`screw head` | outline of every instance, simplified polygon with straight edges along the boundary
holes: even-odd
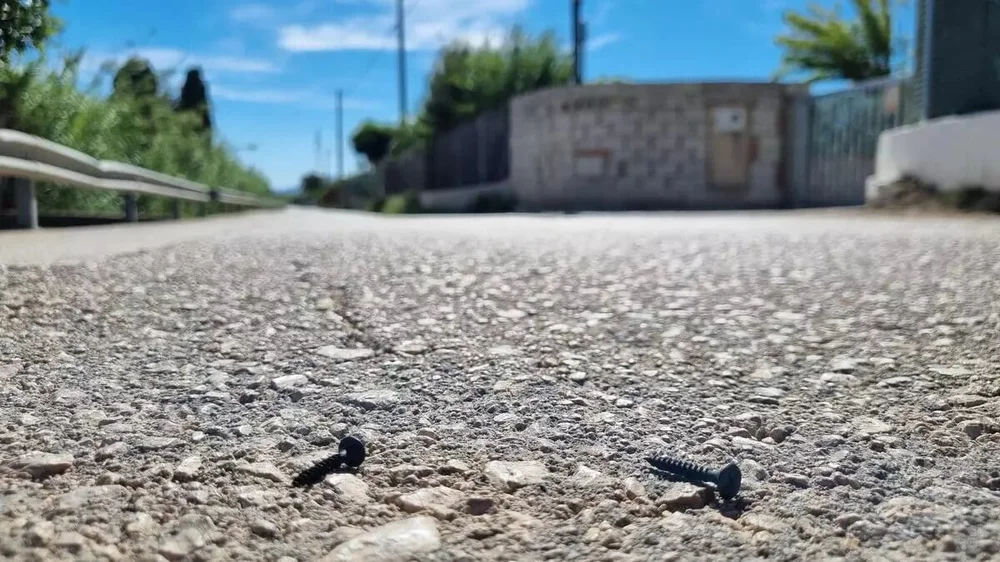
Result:
[[[738,465],[731,462],[722,469],[718,474],[716,484],[718,492],[723,499],[729,500],[737,496],[741,486],[742,474]]]
[[[353,468],[360,466],[366,457],[366,453],[365,446],[362,440],[353,436],[346,436],[339,441],[338,450],[344,464]]]

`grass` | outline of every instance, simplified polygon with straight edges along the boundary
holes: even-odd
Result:
[[[215,187],[221,187],[261,195],[271,194],[268,182],[262,174],[242,164],[227,146],[200,133],[196,116],[174,112],[169,96],[161,95],[151,99],[138,100],[125,96],[99,95],[100,81],[85,90],[79,88],[78,58],[65,61],[60,71],[47,70],[43,60],[17,66],[0,66],[0,125],[44,138],[77,150],[95,158],[127,163]],[[122,210],[121,196],[116,193],[63,187],[40,183],[38,187],[39,210],[43,212],[58,211],[113,212]],[[146,216],[168,215],[170,211],[170,200],[161,197],[139,196],[140,213]],[[187,216],[196,214],[195,205],[184,205]],[[212,211],[219,211],[219,205],[210,205]]]
[[[386,214],[416,214],[422,211],[418,195],[415,193],[404,193],[390,196],[386,198],[384,203],[381,207],[380,212]]]

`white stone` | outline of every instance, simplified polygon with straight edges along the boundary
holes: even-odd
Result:
[[[351,474],[342,473],[328,475],[325,479],[325,483],[335,489],[339,495],[348,500],[357,503],[367,503],[371,500],[368,495],[369,485],[364,481],[356,476]]]
[[[402,510],[412,514],[423,511],[430,511],[435,514],[439,514],[458,508],[465,498],[465,494],[458,490],[442,486],[431,488],[424,488],[397,498],[395,502]]]
[[[397,521],[378,527],[346,541],[338,546],[326,556],[320,562],[395,562],[417,558],[440,548],[441,542],[435,519],[425,516],[421,516]]]
[[[99,486],[85,486],[73,489],[60,496],[58,505],[61,510],[68,511],[74,511],[87,506],[102,505],[116,510],[124,505],[107,505],[111,504],[123,504],[125,499],[129,495],[127,489],[120,485],[101,485]]]
[[[160,546],[158,550],[159,554],[171,561],[178,561],[186,559],[194,552],[207,544],[207,540],[204,533],[200,530],[195,528],[184,528],[177,533],[161,540]]]
[[[892,432],[894,427],[880,420],[872,418],[857,418],[854,422],[854,427],[859,434],[866,435],[871,435]]]
[[[35,451],[21,457],[9,465],[14,469],[28,472],[32,476],[36,478],[43,478],[61,474],[73,466],[74,460],[74,456],[67,454],[54,454]]]
[[[276,390],[290,390],[298,387],[307,385],[309,383],[309,379],[305,376],[300,374],[293,374],[275,378],[271,382],[272,387]]]
[[[973,374],[973,372],[965,367],[957,366],[951,367],[933,366],[929,368],[931,372],[945,376],[958,377],[965,377]]]
[[[501,491],[512,492],[525,486],[542,483],[549,474],[545,465],[538,461],[517,461],[513,462],[491,461],[486,465],[485,473],[490,482]]]
[[[187,482],[193,480],[199,471],[202,464],[202,459],[198,456],[191,456],[184,459],[174,470],[173,479],[182,482]]]
[[[681,511],[689,509],[699,509],[705,506],[707,492],[703,487],[688,483],[679,483],[670,483],[666,489],[659,496],[656,501],[657,506],[668,511]]]
[[[348,397],[348,401],[361,407],[368,410],[389,408],[400,401],[400,397],[398,393],[392,390],[380,389],[375,389],[352,395]]]
[[[578,467],[577,471],[571,480],[573,484],[584,487],[599,486],[610,483],[610,479],[598,471],[581,464]]]
[[[259,462],[240,466],[239,469],[240,471],[248,474],[280,483],[285,481],[285,476],[273,463],[267,462]]]
[[[343,348],[335,346],[325,346],[316,350],[316,354],[331,359],[341,361],[353,361],[368,358],[374,356],[374,351],[366,348]]]

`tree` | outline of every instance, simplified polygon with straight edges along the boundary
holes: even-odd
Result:
[[[310,173],[303,177],[301,183],[301,189],[304,194],[317,194],[324,190],[327,186],[327,181],[321,176],[314,173]]]
[[[158,79],[149,61],[136,57],[131,57],[122,65],[116,73],[113,82],[113,96],[126,96],[138,99],[147,99],[156,97],[159,91]]]
[[[6,65],[9,61],[11,55],[33,48],[39,49],[43,47],[46,40],[58,31],[61,25],[60,21],[50,14],[50,0],[0,0],[0,63]]]
[[[389,153],[396,132],[393,127],[366,120],[358,128],[352,136],[351,142],[355,151],[365,156],[370,164],[376,165]]]
[[[572,56],[559,47],[553,34],[545,34],[538,38],[531,38],[515,27],[501,44],[475,47],[463,42],[455,42],[447,46],[439,53],[428,87],[428,93],[418,117],[397,127],[366,121],[353,134],[352,143],[356,152],[363,154],[372,165],[376,165],[389,155],[394,155],[424,143],[435,134],[444,132],[488,110],[495,109],[517,95],[538,89],[571,83],[573,72]]]
[[[159,97],[159,80],[149,61],[136,57],[131,57],[119,68],[114,77],[111,98],[122,104],[135,110],[140,118],[138,125],[142,134],[139,149],[143,152],[149,151],[154,142],[160,124],[156,118],[161,111],[162,101]]]
[[[212,122],[209,105],[207,86],[202,78],[200,69],[193,68],[188,70],[177,104],[177,110],[182,112],[187,111],[195,112],[200,118],[203,132],[210,133],[212,128]]]
[[[425,120],[419,119],[406,121],[393,129],[393,137],[389,155],[396,156],[405,152],[411,148],[419,146],[426,142],[432,135],[432,130]]]
[[[836,10],[831,10],[814,4],[809,6],[805,13],[789,10],[782,16],[789,30],[775,39],[777,45],[783,50],[781,67],[775,77],[783,78],[792,74],[805,73],[809,82],[834,79],[844,79],[856,82],[891,74],[893,58],[895,53],[892,25],[893,0],[851,0],[855,15],[855,20],[847,20]]]
[[[515,27],[499,47],[488,44],[475,48],[466,43],[457,42],[445,47],[439,55],[428,88],[428,93],[420,118],[433,132],[442,132],[474,117],[484,111],[495,108],[517,95],[538,89],[571,83],[573,72],[572,55],[560,48],[553,34],[549,33],[533,39]]]

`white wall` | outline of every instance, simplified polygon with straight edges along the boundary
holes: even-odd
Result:
[[[1000,192],[1000,110],[967,116],[941,118],[886,131],[880,137],[877,150],[875,173],[868,181],[866,197],[870,199],[876,195],[878,187],[909,177],[943,191],[952,191],[973,187],[981,187],[987,191]]]

